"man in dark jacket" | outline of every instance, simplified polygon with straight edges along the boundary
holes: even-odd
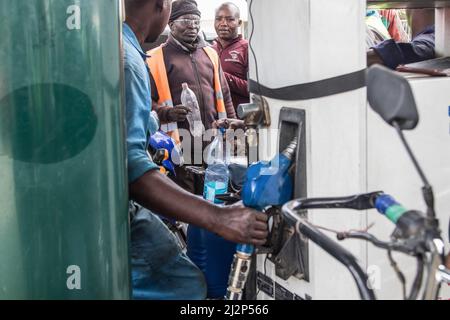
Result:
[[[234,3],[226,2],[219,7],[216,11],[215,18],[215,27],[218,37],[212,47],[218,52],[224,72],[226,78],[230,89],[233,102],[235,109],[240,103],[249,103],[249,96],[247,79],[248,71],[248,41],[244,39],[238,33],[238,29],[242,24],[240,17],[240,10]]]
[[[218,56],[199,35],[200,23],[200,13],[194,0],[177,0],[172,3],[172,12],[168,22],[171,32],[166,43],[147,53],[155,59],[156,50],[162,50],[163,59],[165,67],[166,76],[170,93],[170,99],[161,99],[162,91],[167,91],[163,83],[159,78],[165,78],[160,74],[156,74],[150,65],[151,73],[152,95],[153,107],[156,111],[162,124],[173,123],[186,133],[189,129],[189,124],[186,118],[188,110],[181,103],[182,84],[187,83],[189,87],[195,94],[197,98],[202,122],[206,130],[212,128],[212,124],[219,118],[217,95],[222,95],[226,113],[224,116],[228,118],[236,118],[229,88],[220,65],[218,67],[218,78],[220,79],[221,93],[216,89],[214,63],[211,58],[208,49]],[[195,176],[183,167],[177,167],[176,172],[177,176],[174,180],[181,186],[192,193],[201,193],[201,187]],[[191,151],[189,155],[185,150],[189,148],[188,143],[182,143],[186,164],[197,164],[201,165],[203,161],[202,156],[203,150],[207,142],[203,143],[191,137]],[[164,102],[171,99],[170,103]]]
[[[411,21],[411,25],[413,34],[413,38],[411,42],[406,43],[396,42],[392,39],[384,41],[371,48],[367,53],[367,62],[368,66],[375,64],[382,64],[394,70],[399,65],[412,63],[436,58],[435,57],[435,37],[434,14],[434,9],[415,9],[408,12],[408,16]]]
[[[368,64],[369,66],[375,63],[383,64],[389,68],[394,69],[399,65],[417,62],[436,58],[435,57],[435,28],[434,25],[428,27],[420,33],[409,43],[400,43],[390,39],[380,43],[371,49],[368,53]]]

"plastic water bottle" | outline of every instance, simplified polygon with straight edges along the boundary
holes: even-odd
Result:
[[[201,119],[201,116],[197,99],[194,92],[189,88],[187,83],[182,83],[182,87],[183,89],[181,95],[181,102],[184,106],[189,108],[191,112],[187,113],[187,118],[192,136],[197,137],[201,137],[203,134],[205,129]]]
[[[222,135],[223,131],[222,129],[221,133],[216,136],[210,145],[207,154],[206,162],[208,166],[205,173],[204,190],[204,198],[209,201],[215,203],[222,203],[222,201],[214,199],[216,195],[227,193],[228,189],[229,176],[228,163],[228,157],[224,154],[223,141]]]
[[[236,251],[236,244],[226,240],[215,234],[207,230],[203,230],[203,245],[205,256],[195,256],[200,263],[201,267],[206,267],[204,272],[207,285],[207,297],[214,299],[223,298],[226,293],[228,282],[228,278],[230,270],[230,266],[233,260],[233,256]],[[205,173],[204,198],[219,205],[222,201],[214,199],[216,195],[223,194],[228,191],[229,173],[228,167],[229,159],[228,152],[225,152],[223,136],[225,130],[221,129],[219,133],[208,147],[206,154],[206,162],[208,166]],[[197,246],[197,251],[201,246]]]

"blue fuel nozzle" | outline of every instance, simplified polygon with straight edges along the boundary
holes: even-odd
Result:
[[[260,161],[250,166],[247,171],[246,180],[242,189],[242,197],[244,205],[261,211],[268,206],[282,205],[291,199],[293,188],[292,178],[289,174],[289,169],[294,158],[297,145],[297,139],[294,139],[281,154],[277,154],[270,162]],[[240,300],[242,296],[242,292],[247,278],[251,257],[254,251],[254,246],[247,244],[238,244],[236,250],[230,275],[226,297],[227,300]]]

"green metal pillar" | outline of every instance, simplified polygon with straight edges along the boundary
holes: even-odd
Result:
[[[126,163],[121,56],[121,0],[15,0],[0,2],[0,274],[0,299],[128,299],[130,295],[128,217]]]

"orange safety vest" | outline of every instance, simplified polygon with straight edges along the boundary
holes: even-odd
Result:
[[[162,46],[160,46],[147,52],[150,57],[146,60],[157,89],[159,98],[158,103],[159,105],[173,107],[173,102],[170,90],[164,59]],[[203,49],[213,63],[214,71],[214,87],[216,102],[216,111],[217,109],[219,119],[225,118],[227,117],[220,80],[219,67],[219,58],[215,50],[210,47],[204,47]],[[180,140],[177,123],[175,122],[165,124],[161,124],[161,130],[167,133],[180,145]]]

